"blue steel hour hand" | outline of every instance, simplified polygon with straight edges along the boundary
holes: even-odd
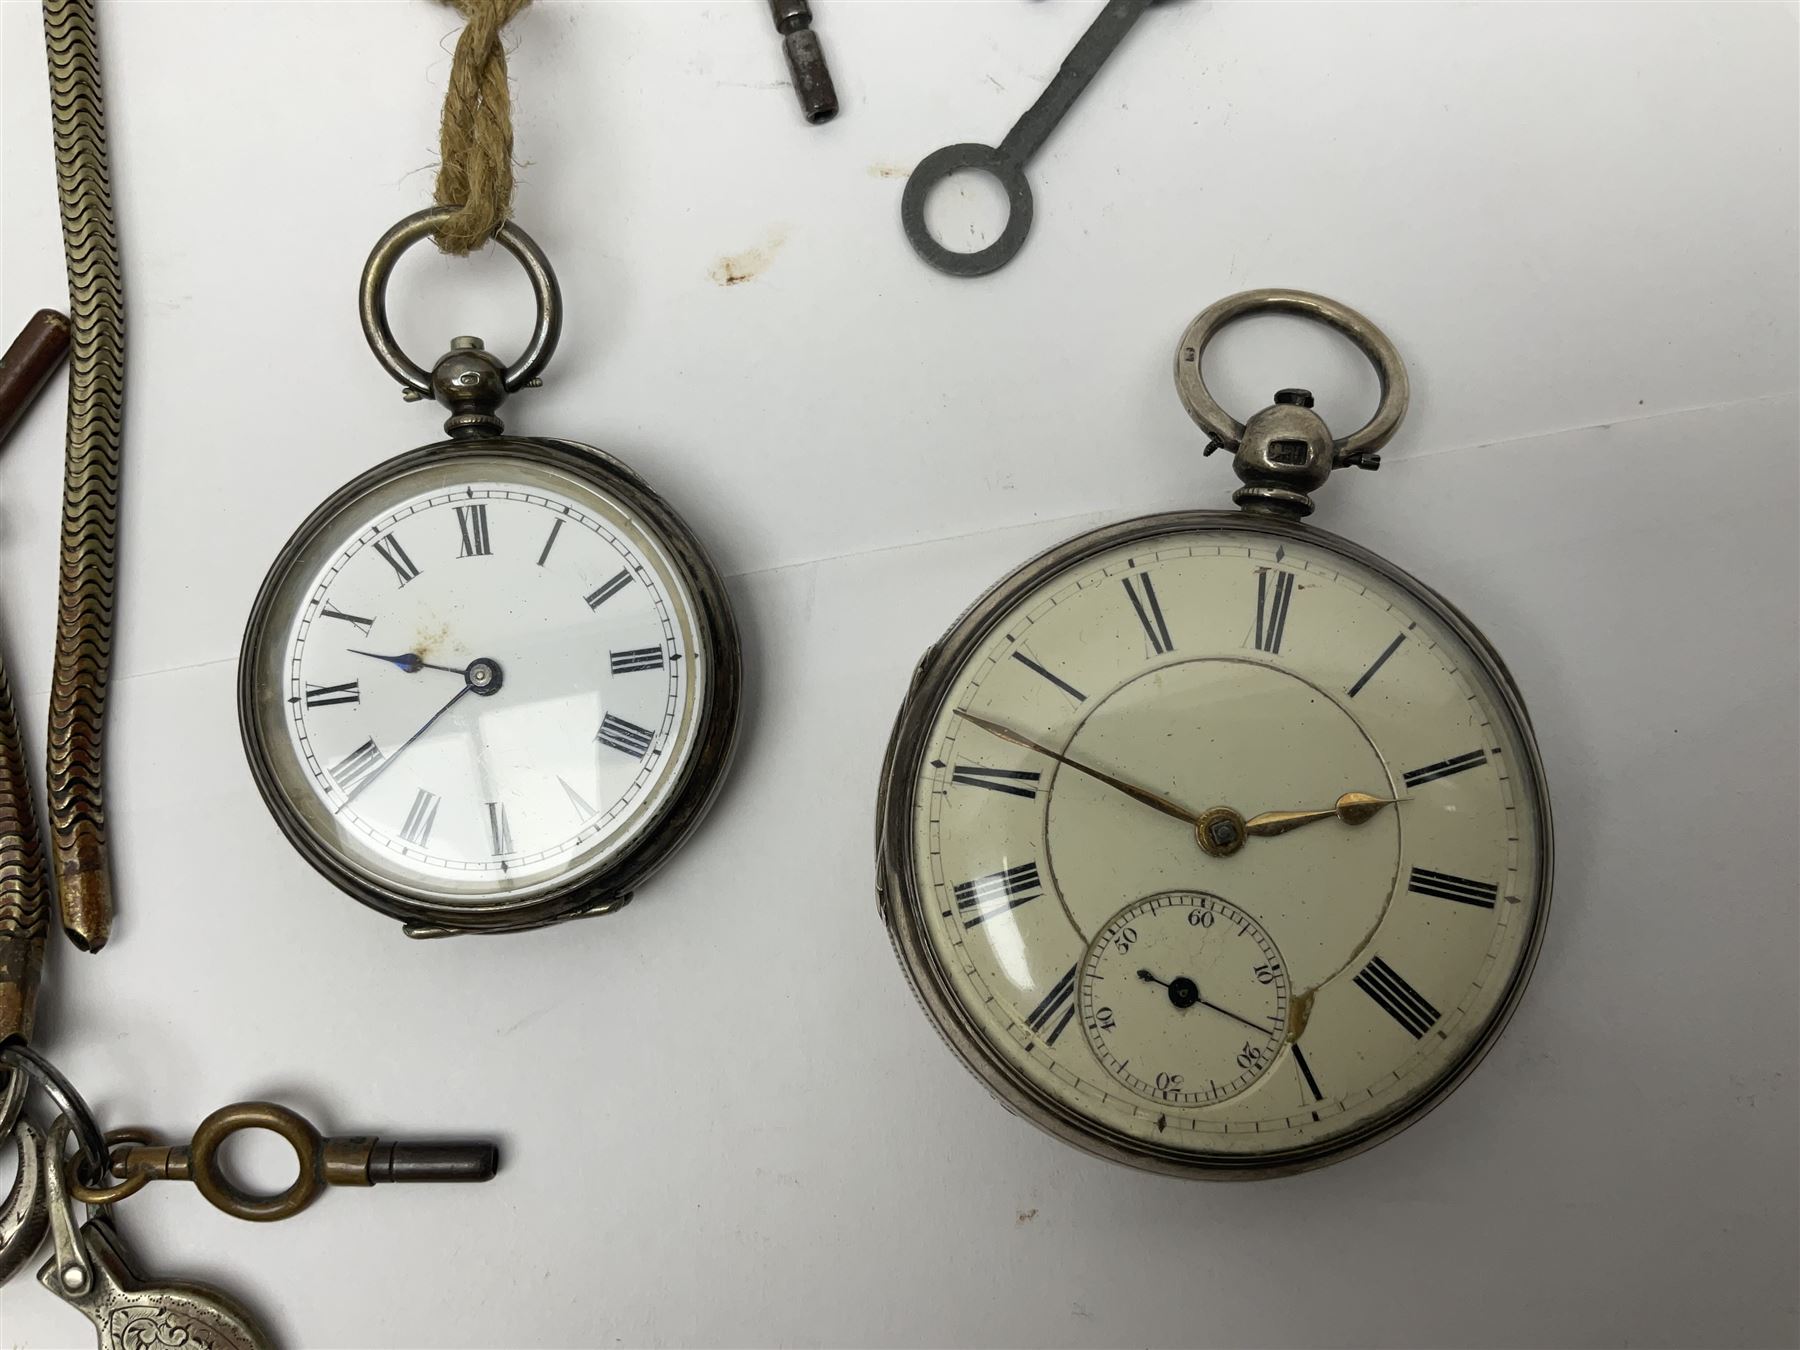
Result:
[[[415,673],[422,669],[427,669],[444,671],[462,676],[466,675],[465,669],[439,665],[423,661],[416,653],[407,653],[397,656],[383,655],[356,649],[347,649],[352,653],[391,663],[406,673]]]

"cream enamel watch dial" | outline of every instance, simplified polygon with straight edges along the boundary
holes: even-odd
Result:
[[[1116,1160],[1187,1174],[1240,1175],[1296,1170],[1364,1146],[1417,1116],[1472,1067],[1512,1008],[1534,957],[1547,904],[1549,833],[1544,790],[1529,726],[1502,666],[1476,631],[1430,590],[1363,549],[1303,525],[1230,512],[1151,517],[1073,540],[1002,581],[926,659],[895,732],[881,810],[884,906],[907,972],[952,1045],[1004,1099],[1056,1134]]]
[[[537,921],[629,889],[712,795],[734,717],[737,653],[717,580],[685,532],[635,478],[579,446],[504,439],[416,451],[350,485],[303,527],[270,574],[246,639],[241,705],[252,766],[277,819],[314,863],[356,896],[415,921],[502,927]]]

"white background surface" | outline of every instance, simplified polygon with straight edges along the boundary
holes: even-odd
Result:
[[[999,137],[1047,81],[1096,5],[822,3],[818,20],[845,108],[824,130],[800,121],[763,5],[538,4],[515,23],[520,219],[559,267],[570,320],[545,388],[509,405],[511,429],[595,441],[635,462],[713,545],[748,637],[749,715],[734,779],[696,842],[620,916],[512,938],[415,944],[326,885],[285,844],[254,793],[234,727],[235,650],[251,596],[280,542],[318,499],[378,459],[436,437],[441,414],[402,403],[361,342],[353,286],[374,238],[428,198],[453,14],[432,4],[103,4],[102,30],[131,319],[127,482],[110,774],[120,922],[102,955],[53,949],[38,1038],[113,1122],[179,1134],[226,1101],[274,1096],[339,1132],[496,1133],[506,1160],[491,1186],[334,1193],[300,1219],[263,1229],[215,1214],[187,1187],[156,1185],[120,1211],[145,1264],[240,1291],[292,1346],[650,1344],[1771,1344],[1797,1339],[1797,854],[1796,21],[1791,6],[1181,4],[1152,12],[1031,169],[1039,213],[1025,252],[987,281],[945,279],[913,258],[897,224],[904,171],[938,144]],[[875,914],[870,836],[878,760],[914,658],[969,601],[1016,561],[1088,525],[1142,511],[1223,503],[1233,480],[1180,410],[1168,375],[1177,334],[1200,307],[1250,284],[1317,288],[1366,311],[1395,338],[1413,372],[1414,407],[1381,472],[1333,482],[1318,518],[1439,585],[1503,650],[1536,715],[1558,814],[1557,901],[1533,988],[1498,1049],[1449,1103],[1395,1141],[1323,1174],[1246,1186],[1183,1185],[1090,1161],[1007,1115],[950,1056],[912,1002]],[[1,328],[64,296],[37,8],[0,5]],[[27,738],[40,746],[50,648],[61,445],[60,381],[0,459],[0,617]],[[1338,340],[1274,319],[1223,339],[1209,368],[1227,403],[1250,412],[1278,385],[1309,384],[1340,431],[1373,407],[1374,384]],[[461,264],[418,255],[395,285],[400,336],[427,363],[456,331],[510,350],[525,332],[527,288],[503,256]],[[81,1320],[22,1276],[0,1293],[0,1344],[88,1344]],[[938,214],[952,234],[985,220],[980,192]]]

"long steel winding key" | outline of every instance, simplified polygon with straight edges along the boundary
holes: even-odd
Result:
[[[965,277],[985,275],[1008,263],[1023,245],[1033,219],[1033,197],[1023,171],[1140,16],[1156,0],[1111,0],[1076,44],[1048,86],[996,148],[978,143],[960,143],[939,149],[922,160],[911,175],[902,194],[901,215],[906,237],[926,263],[950,275]],[[964,169],[983,170],[997,179],[1005,190],[1010,208],[1007,222],[998,239],[975,252],[954,252],[931,236],[925,220],[925,203],[932,187],[949,176]]]
[[[145,1347],[180,1346],[196,1350],[274,1350],[274,1342],[249,1313],[227,1295],[203,1285],[146,1280],[137,1269],[104,1210],[77,1225],[74,1199],[68,1189],[66,1152],[70,1130],[66,1117],[51,1130],[44,1155],[50,1231],[55,1252],[38,1273],[39,1283],[84,1315],[95,1326],[99,1350],[141,1350]]]

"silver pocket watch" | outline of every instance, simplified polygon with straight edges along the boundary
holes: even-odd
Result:
[[[278,554],[254,603],[241,650],[238,697],[241,734],[256,784],[284,834],[317,870],[356,899],[405,923],[409,936],[513,930],[617,909],[699,824],[727,771],[739,719],[741,658],[737,631],[723,583],[691,529],[639,475],[611,454],[569,440],[505,435],[497,411],[508,394],[536,381],[560,336],[561,297],[549,262],[525,233],[509,222],[496,237],[524,266],[538,299],[535,331],[523,355],[506,367],[473,338],[458,338],[429,373],[408,359],[392,338],[384,295],[394,262],[448,213],[435,207],[403,219],[373,249],[360,287],[364,330],[377,357],[412,400],[432,395],[449,410],[446,440],[397,455],[348,483],[312,512]]]
[[[1193,419],[1236,458],[1238,511],[1165,512],[1097,529],[1048,550],[998,582],[922,657],[899,714],[881,776],[877,845],[880,907],[906,976],[949,1045],[1007,1106],[1061,1139],[1100,1156],[1153,1171],[1207,1178],[1267,1177],[1316,1167],[1373,1145],[1420,1117],[1472,1071],[1517,1006],[1543,937],[1551,890],[1552,834],[1548,794],[1529,718],[1502,660],[1472,623],[1434,590],[1371,551],[1302,522],[1333,468],[1373,468],[1408,405],[1406,370],[1391,343],[1360,313],[1306,292],[1261,289],[1221,300],[1194,320],[1176,349],[1176,386]],[[1245,425],[1217,405],[1200,376],[1201,353],[1224,324],[1257,312],[1297,313],[1345,333],[1373,362],[1383,391],[1374,419],[1335,441],[1304,390],[1286,390]]]

